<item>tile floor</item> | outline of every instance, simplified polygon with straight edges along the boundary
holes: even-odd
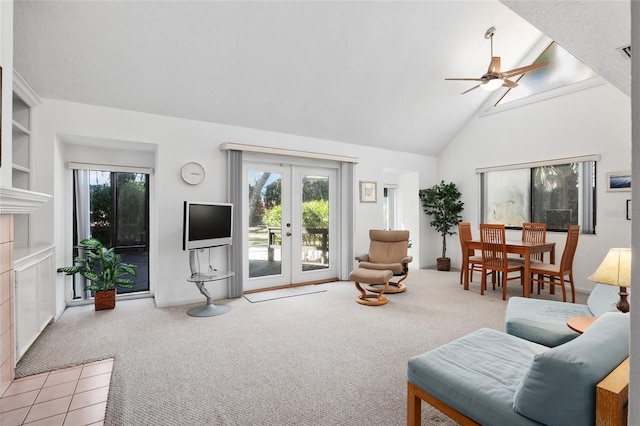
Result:
[[[105,360],[21,378],[14,381],[0,398],[0,425],[7,426],[27,425],[32,426],[63,426],[102,425],[104,421],[107,399],[110,384],[113,365],[113,359]]]

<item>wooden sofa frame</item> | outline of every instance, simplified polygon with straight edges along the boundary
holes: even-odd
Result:
[[[627,358],[596,386],[596,426],[626,426],[628,413],[629,358]],[[407,426],[419,426],[421,422],[421,402],[424,401],[463,426],[481,426],[480,424],[427,393],[411,383],[407,381]]]

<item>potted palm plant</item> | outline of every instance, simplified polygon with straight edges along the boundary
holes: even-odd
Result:
[[[137,265],[123,263],[120,255],[116,254],[114,248],[105,248],[100,241],[94,238],[89,238],[81,241],[77,247],[82,250],[79,256],[74,259],[74,266],[70,266],[58,268],[57,272],[69,275],[79,274],[89,281],[84,290],[94,291],[94,304],[95,310],[113,309],[115,305],[116,288],[132,288],[134,281],[123,277],[127,275],[136,276]]]
[[[418,190],[424,212],[432,218],[430,224],[442,237],[442,252],[441,257],[437,259],[437,269],[440,271],[446,271],[450,270],[450,258],[446,258],[446,239],[447,235],[454,235],[457,224],[462,219],[461,214],[465,204],[460,200],[461,194],[454,183],[446,183],[442,180],[441,183],[427,189]]]

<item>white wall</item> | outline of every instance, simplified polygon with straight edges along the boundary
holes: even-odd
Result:
[[[438,157],[439,178],[456,183],[462,193],[465,206],[464,219],[471,222],[474,236],[478,236],[479,210],[479,186],[475,168],[486,167],[591,154],[601,154],[601,160],[597,165],[597,222],[596,235],[581,235],[574,262],[574,273],[576,289],[590,290],[594,284],[586,279],[594,271],[611,247],[630,247],[631,221],[626,220],[625,214],[626,200],[631,198],[631,192],[605,192],[605,172],[631,170],[631,108],[630,98],[609,84],[598,86],[490,115],[474,118],[457,136]],[[460,264],[460,253],[457,235],[449,244],[448,254],[457,268]],[[548,240],[557,242],[556,259],[560,259],[566,237],[565,233],[548,233]]]
[[[1,98],[0,97],[2,116],[1,115],[0,154],[0,186],[11,187],[12,183],[11,161],[12,157],[12,86],[13,64],[13,2],[0,2],[0,66],[2,67]]]
[[[51,187],[55,207],[50,219],[57,251],[57,266],[70,263],[71,209],[71,174],[64,165],[67,160],[96,162],[95,157],[104,157],[115,152],[132,165],[148,161],[148,152],[155,154],[155,170],[150,187],[155,215],[151,220],[151,231],[155,244],[150,255],[152,288],[158,306],[164,306],[204,301],[194,285],[185,281],[189,271],[187,254],[181,250],[182,220],[182,202],[187,199],[198,200],[227,201],[226,154],[218,149],[221,143],[232,142],[329,153],[358,157],[359,161],[355,168],[354,190],[357,195],[357,181],[362,180],[378,181],[378,203],[355,203],[356,226],[353,235],[354,252],[368,247],[368,229],[383,227],[382,195],[383,169],[391,164],[396,166],[401,165],[404,175],[402,185],[411,185],[417,199],[417,187],[435,184],[435,158],[358,146],[337,142],[160,116],[46,99],[38,108],[38,119],[35,123],[34,142],[46,161],[53,162],[53,175],[40,176],[41,187]],[[194,187],[184,184],[179,177],[179,169],[183,163],[194,160],[201,162],[206,169],[207,177],[204,183]],[[418,244],[417,214],[410,201],[406,201],[407,223],[414,240]],[[64,295],[69,286],[69,278],[58,275],[58,313],[64,308]],[[214,299],[226,297],[226,285],[209,285]],[[114,149],[93,155],[94,148],[80,147],[81,143]],[[215,264],[226,264],[226,254],[216,254]]]
[[[640,309],[631,308],[630,314],[631,316],[630,369],[629,401],[638,401],[640,394],[640,335],[637,331],[640,327]],[[632,133],[633,181],[640,182],[640,85],[632,83]],[[640,229],[638,209],[637,206],[633,215],[632,248],[634,253],[638,253],[640,249]],[[637,424],[640,420],[640,408],[638,404],[632,403],[629,407],[629,425]],[[640,81],[640,58],[635,54],[632,58],[632,79],[634,83]],[[640,258],[634,254],[632,262],[632,283],[639,283],[637,278],[640,274]],[[631,2],[632,23],[640,22],[640,2]],[[640,27],[632,24],[632,45],[640,46]],[[631,291],[630,301],[631,307],[640,307],[640,291]],[[639,185],[633,185],[633,193],[635,200],[640,199],[640,189]]]

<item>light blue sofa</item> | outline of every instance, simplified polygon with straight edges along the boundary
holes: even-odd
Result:
[[[428,352],[411,358],[408,362],[407,425],[420,425],[421,401],[426,401],[461,424],[478,424],[486,426],[551,425],[593,425],[595,421],[595,386],[629,355],[629,316],[618,312],[604,313],[580,336],[562,345],[551,348],[491,329],[483,328]]]
[[[572,303],[519,297],[511,297],[508,302],[505,317],[505,329],[506,333],[547,346],[552,347],[562,344],[576,338],[579,334],[568,327],[566,322],[568,318],[579,316],[600,316],[606,312],[617,311],[616,305],[619,300],[619,287],[597,284],[590,294],[585,305]]]

